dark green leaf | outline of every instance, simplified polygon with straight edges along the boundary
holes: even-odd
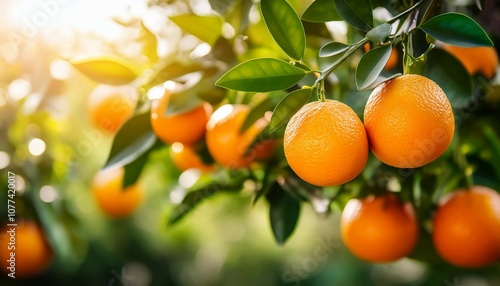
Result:
[[[132,162],[124,166],[125,171],[122,188],[124,191],[127,187],[136,183],[140,176],[142,171],[148,160],[150,153],[154,150],[161,147],[165,146],[160,140],[156,140],[156,143],[147,151],[141,155],[136,159]]]
[[[464,107],[467,102],[471,97],[473,90],[472,81],[467,71],[457,59],[445,51],[438,49],[433,49],[428,55],[425,68],[423,74],[437,83],[443,90],[449,99],[452,106],[456,108],[460,107]]]
[[[370,39],[373,42],[378,44],[379,43],[384,42],[384,41],[391,31],[391,25],[387,23],[384,23],[372,29],[366,34],[366,38]]]
[[[171,20],[183,30],[188,33],[193,35],[212,46],[220,36],[222,32],[222,19],[218,16],[201,16],[193,14],[183,14],[169,17],[170,21]]]
[[[238,191],[241,189],[246,178],[245,176],[240,175],[238,176],[231,176],[230,180],[225,177],[224,179],[216,180],[212,180],[202,185],[196,184],[186,195],[183,199],[180,205],[175,208],[169,219],[168,225],[172,225],[176,223],[188,213],[194,209],[198,205],[205,200],[222,191]],[[202,181],[203,177],[199,180]]]
[[[71,64],[80,72],[89,78],[97,82],[112,85],[122,85],[127,84],[133,81],[137,78],[139,72],[137,70],[134,66],[124,60],[112,57],[100,57],[96,58],[87,58],[87,59],[71,61]]]
[[[356,70],[356,85],[359,90],[364,89],[371,85],[378,77],[384,68],[390,56],[392,51],[392,45],[387,45],[379,48],[373,49],[368,52],[364,54],[359,63]]]
[[[338,42],[330,42],[325,45],[320,49],[319,54],[320,57],[327,57],[334,56],[346,51],[348,48],[349,50],[350,45]]]
[[[316,0],[309,5],[304,12],[301,17],[305,21],[313,22],[317,22],[321,23],[331,21],[339,21],[343,20],[337,12],[334,1],[330,0]]]
[[[372,89],[382,83],[402,75],[401,73],[397,73],[386,75],[383,74],[385,73],[381,73],[377,79],[364,89],[367,90]],[[362,112],[359,116],[361,117],[363,113]]]
[[[117,166],[123,166],[132,162],[150,149],[154,144],[156,140],[156,137],[152,130],[150,123],[150,116],[149,112],[144,112],[146,113],[137,114],[126,122],[118,132],[115,137],[112,145],[111,150],[104,168],[111,168]]]
[[[448,44],[465,47],[486,46],[493,46],[492,42],[486,33],[479,24],[469,17],[465,15],[457,13],[447,13],[436,16],[419,27],[433,38]]]
[[[257,92],[262,92],[283,90],[291,87],[305,77],[306,73],[303,69],[298,68],[284,61],[271,58],[263,58],[259,59],[255,59],[244,62],[231,69],[220,78],[216,83],[217,86],[240,91]]]
[[[278,244],[283,245],[293,232],[295,229],[300,213],[300,205],[298,201],[289,194],[276,182],[272,186],[269,192],[266,196],[270,204],[270,219],[272,230]]]
[[[274,110],[270,122],[269,126],[270,132],[274,132],[276,130],[287,123],[294,114],[304,105],[308,102],[311,96],[312,90],[308,89],[300,89],[290,93],[283,98],[278,104]]]
[[[284,50],[287,55],[296,60],[301,60],[304,55],[306,42],[304,29],[300,20],[293,8],[286,0],[262,0],[260,5],[263,18],[270,33],[279,46]]]
[[[373,17],[371,4],[369,0],[335,0],[335,4],[337,9],[338,14],[348,23],[354,27],[363,31],[369,31],[373,26]]]

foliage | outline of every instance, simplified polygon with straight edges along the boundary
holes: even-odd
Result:
[[[197,14],[194,9],[185,9],[183,13],[165,15],[182,30],[182,38],[194,41],[186,51],[179,47],[169,54],[161,56],[157,46],[162,37],[148,28],[143,18],[134,24],[122,23],[128,29],[136,29],[144,60],[132,61],[122,54],[69,59],[76,73],[74,80],[78,86],[90,78],[91,84],[132,85],[142,94],[136,112],[112,138],[89,131],[91,127],[84,126],[85,136],[81,135],[82,127],[76,124],[54,122],[43,109],[52,88],[60,88],[64,83],[51,79],[37,86],[46,87],[41,107],[16,118],[21,109],[2,112],[2,149],[16,156],[8,167],[27,180],[25,195],[20,196],[20,211],[41,221],[62,267],[71,273],[82,264],[89,247],[82,234],[83,224],[69,199],[46,203],[40,201],[37,190],[48,184],[69,190],[73,180],[82,177],[89,181],[96,168],[125,167],[124,187],[158,177],[162,195],[148,202],[162,210],[152,212],[156,216],[169,215],[161,221],[164,228],[182,228],[190,216],[203,216],[203,204],[228,195],[234,202],[251,194],[254,204],[265,198],[270,227],[268,231],[283,248],[302,227],[297,227],[308,204],[319,215],[340,212],[349,199],[392,191],[401,199],[413,205],[424,237],[431,235],[428,226],[440,198],[449,191],[475,183],[500,190],[500,157],[499,96],[498,80],[468,74],[460,62],[439,46],[446,44],[468,47],[492,46],[498,39],[489,35],[475,20],[476,16],[453,12],[454,6],[435,0],[407,1],[339,0],[331,1],[265,0],[252,4],[248,1],[209,1],[212,10],[210,15]],[[403,73],[422,74],[438,83],[445,92],[453,107],[457,127],[452,145],[444,155],[433,163],[417,169],[398,169],[383,164],[371,155],[363,173],[350,183],[335,187],[317,187],[297,178],[284,158],[281,142],[285,125],[300,108],[313,100],[335,99],[346,103],[361,116],[368,90]],[[242,127],[242,132],[261,117],[267,117],[269,124],[255,139],[247,151],[262,141],[275,140],[278,146],[271,158],[242,170],[228,170],[219,166],[211,173],[191,177],[189,184],[182,183],[167,156],[169,147],[156,138],[149,121],[149,108],[156,89],[164,89],[170,84],[174,84],[167,114],[183,113],[207,101],[215,108],[227,103],[249,105],[251,110]],[[21,134],[36,122],[49,126],[41,132],[50,149],[44,156],[30,160],[25,141],[35,136]],[[422,239],[411,257],[432,265],[443,265],[430,244]],[[399,67],[390,70],[384,69],[394,47],[400,52]],[[204,162],[214,162],[203,141],[196,145]],[[69,158],[95,158],[86,170]],[[1,90],[15,79],[17,75],[3,76]],[[343,21],[345,34],[335,29],[332,21]],[[380,16],[374,9],[383,6],[392,17]],[[179,1],[158,1],[153,7],[163,7]],[[166,195],[182,197],[172,202],[165,199]],[[83,142],[95,151],[85,154]],[[74,108],[82,117],[85,112],[80,106]],[[362,51],[367,43],[373,48],[367,52]],[[58,128],[64,128],[67,133],[64,138]],[[125,228],[126,223],[114,227]],[[81,98],[77,106],[85,103]]]

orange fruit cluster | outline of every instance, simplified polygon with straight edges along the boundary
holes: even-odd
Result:
[[[307,182],[320,186],[340,185],[349,182],[361,173],[366,164],[368,153],[368,145],[377,158],[385,164],[400,168],[417,168],[432,162],[444,153],[450,145],[454,132],[454,117],[450,102],[440,87],[430,79],[419,75],[407,74],[388,81],[375,88],[369,98],[364,111],[364,126],[351,108],[342,103],[330,100],[306,104],[289,121],[284,134],[284,150],[287,161],[296,174]]]

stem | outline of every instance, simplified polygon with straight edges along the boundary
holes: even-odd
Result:
[[[404,17],[408,15],[413,12],[421,6],[428,0],[422,0],[418,2],[413,6],[392,18],[393,19],[388,20],[387,23],[391,24]]]
[[[321,81],[319,87],[319,94],[320,100],[321,102],[325,102],[326,100],[324,84],[324,81]]]

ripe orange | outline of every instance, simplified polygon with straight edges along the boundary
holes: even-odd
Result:
[[[389,262],[402,258],[411,253],[417,243],[419,234],[419,229],[412,205],[409,203],[403,203],[392,193],[377,197],[371,195],[364,199],[351,199],[344,208],[341,218],[341,235],[344,242],[348,249],[360,259],[371,262]]]
[[[116,132],[127,119],[133,114],[138,98],[138,93],[132,86],[113,86],[102,84],[96,87],[91,93],[89,97],[88,110],[91,122],[103,132],[112,133]]]
[[[9,267],[15,266],[15,278],[30,277],[41,273],[51,264],[53,257],[53,253],[48,243],[41,227],[34,221],[21,221],[16,227],[12,227],[7,226],[2,229],[0,235],[0,255],[2,271],[8,274],[10,273]],[[11,253],[15,253],[15,262],[7,261],[11,259]]]
[[[98,172],[95,176],[92,183],[92,189],[94,197],[102,211],[109,216],[115,218],[125,217],[133,213],[141,203],[143,195],[142,190],[138,184],[131,185],[125,189],[122,188],[122,184],[124,175],[124,168],[117,168]]]
[[[171,115],[166,115],[166,112],[171,94],[170,90],[166,90],[163,96],[159,99],[153,101],[151,109],[151,123],[153,130],[159,139],[168,144],[172,144],[175,142],[180,142],[184,144],[193,144],[199,140],[205,134],[205,127],[212,111],[211,105],[207,103],[203,104],[185,112]]]
[[[373,90],[365,107],[364,114],[364,122],[371,149],[377,158],[385,164],[401,168],[416,168],[432,162],[444,153],[450,144],[454,133],[454,117],[450,103],[442,89],[433,81],[423,76],[412,74],[407,74],[381,84]]]
[[[384,68],[387,69],[392,69],[396,67],[398,63],[398,55],[399,53],[397,48],[393,46],[391,54]],[[370,45],[367,43],[366,43],[363,48],[364,48],[364,51],[367,52],[370,50]]]
[[[204,163],[199,156],[195,151],[192,146],[186,145],[179,142],[175,142],[171,147],[170,151],[170,155],[172,160],[174,164],[179,170],[184,171],[188,169],[195,168],[199,169],[203,172],[209,172],[213,170],[213,166]]]
[[[332,100],[327,100],[323,102],[319,101],[306,104],[293,116],[287,125],[284,136],[284,152],[289,165],[300,178],[314,185],[323,186],[341,185],[350,181],[360,174],[366,165],[368,154],[368,142],[365,130],[361,121],[352,109],[343,103]]]
[[[486,266],[500,260],[500,194],[490,188],[482,186],[474,186],[469,189],[461,189],[451,193],[442,199],[436,212],[433,221],[433,242],[436,249],[443,259],[450,263],[461,267],[476,268]]]
[[[499,63],[498,55],[494,47],[476,47],[470,48],[448,45],[444,45],[443,48],[459,60],[470,74],[472,75],[476,73],[479,73],[488,78],[492,78],[495,74]]]
[[[206,127],[206,143],[209,151],[215,161],[225,167],[232,169],[247,167],[255,160],[268,158],[273,153],[274,147],[274,141],[264,141],[254,147],[245,155],[246,150],[258,135],[268,124],[268,120],[264,118],[259,119],[249,128],[243,132],[240,131],[244,121],[250,110],[249,106],[243,105],[238,105],[226,104],[217,109],[212,115]]]

